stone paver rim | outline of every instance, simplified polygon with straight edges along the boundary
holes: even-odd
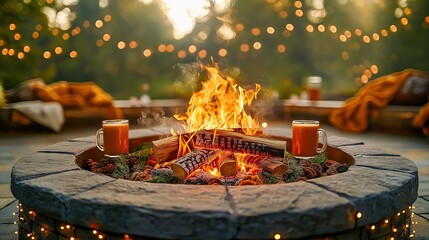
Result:
[[[236,187],[191,186],[183,185],[153,184],[114,179],[71,167],[69,170],[63,168],[59,171],[55,171],[55,166],[60,164],[52,164],[52,175],[48,172],[41,175],[33,174],[37,165],[28,166],[28,160],[18,161],[12,169],[11,189],[15,197],[26,206],[47,215],[69,223],[89,227],[93,221],[105,220],[99,226],[100,230],[107,230],[114,233],[126,233],[152,237],[179,238],[183,237],[190,238],[212,237],[221,238],[262,238],[273,237],[276,232],[285,236],[304,237],[342,231],[365,225],[393,215],[412,204],[417,199],[417,169],[414,163],[407,159],[400,157],[401,167],[390,166],[380,167],[380,161],[393,157],[399,158],[395,154],[373,151],[383,151],[380,149],[366,146],[361,142],[356,142],[349,139],[330,137],[330,148],[338,149],[352,156],[357,163],[349,169],[350,173],[364,174],[368,167],[375,171],[383,171],[397,175],[401,183],[392,185],[391,191],[393,195],[408,195],[393,207],[388,209],[380,214],[362,206],[362,199],[337,192],[330,189],[335,181],[335,175],[302,182],[279,185],[248,186]],[[83,153],[95,148],[95,144],[88,137],[58,143],[41,150],[35,155],[63,154],[59,161],[66,163],[73,161]],[[88,183],[79,191],[70,191],[64,182],[54,180],[66,176],[73,176],[73,181],[81,176],[83,181],[90,175],[96,183]],[[258,191],[264,194],[258,196],[272,202],[267,212],[260,212],[251,199]],[[130,140],[161,136],[160,131],[145,130],[131,131]],[[155,197],[157,192],[163,192],[165,200],[172,201],[177,198],[190,205],[181,205],[168,206]],[[130,220],[120,225],[121,220],[112,219],[117,213],[125,210]],[[318,199],[317,192],[325,192],[325,201],[320,208],[310,199]],[[167,221],[178,230],[166,228],[162,233],[153,227]],[[286,194],[296,202],[306,202],[307,206],[292,203],[275,195],[280,193]],[[291,138],[280,129],[271,129],[268,134],[274,136]],[[209,200],[212,196],[218,200],[212,202],[213,207],[198,205],[198,200]],[[373,157],[379,159],[372,169],[371,160],[359,165],[359,159]],[[360,211],[373,216],[370,218],[357,219],[355,214]],[[86,214],[89,216],[76,216],[74,209],[78,206],[86,211],[78,211],[78,214]],[[40,207],[43,201],[58,208]],[[383,194],[389,194],[388,181],[384,187]],[[365,188],[365,181],[358,181],[354,184],[360,184]],[[371,208],[380,203],[367,203]],[[365,192],[361,194],[379,194],[376,192]],[[327,215],[335,213],[335,220]],[[306,220],[307,224],[293,223]],[[105,193],[102,198],[93,195]],[[124,188],[130,189],[130,193],[124,192]],[[192,192],[205,193],[198,195],[191,194]],[[191,223],[184,223],[193,217]],[[36,160],[43,161],[40,155]],[[94,207],[104,210],[95,211]],[[328,220],[330,224],[322,224]],[[346,176],[348,172],[340,174]],[[45,182],[52,182],[51,186]]]

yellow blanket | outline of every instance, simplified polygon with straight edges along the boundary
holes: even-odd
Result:
[[[423,75],[428,76],[428,74],[414,69],[405,69],[403,71],[380,77],[368,83],[363,87],[359,91],[355,96],[345,101],[343,107],[333,110],[330,115],[329,120],[331,124],[338,128],[346,131],[357,132],[365,131],[368,127],[368,123],[370,118],[377,115],[380,111],[382,109],[387,106],[392,99],[396,96],[408,77],[412,75]],[[429,104],[425,104],[420,110],[413,120],[413,126],[422,128],[424,134],[429,136],[429,126],[425,125],[429,117]]]

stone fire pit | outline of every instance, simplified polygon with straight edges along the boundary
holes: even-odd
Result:
[[[341,239],[409,238],[410,232],[411,206],[417,197],[418,183],[417,168],[413,162],[394,153],[387,152],[379,148],[345,138],[329,136],[328,154],[330,158],[351,166],[347,172],[301,182],[273,185],[245,186],[214,186],[155,184],[117,179],[83,170],[87,158],[101,158],[101,152],[95,147],[94,136],[89,136],[55,144],[19,160],[12,169],[11,191],[20,203],[20,238],[71,239],[144,239],[150,237],[176,239],[259,239],[302,238],[319,236]],[[170,129],[143,129],[130,131],[130,147],[166,136]],[[290,141],[291,130],[282,128],[270,128],[266,134]]]

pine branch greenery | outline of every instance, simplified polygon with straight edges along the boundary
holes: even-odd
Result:
[[[172,176],[172,172],[168,171],[164,171],[162,172],[158,172],[156,176],[153,177],[148,180],[147,181],[147,182],[154,183],[180,183],[181,181],[180,179],[173,175]]]
[[[146,142],[141,145],[134,151],[130,154],[128,155],[131,157],[138,157],[137,170],[143,171],[146,167],[147,163],[150,158],[152,154],[152,145],[150,142]]]
[[[130,177],[130,170],[128,165],[127,156],[128,155],[121,155],[117,158],[116,159],[116,168],[112,174],[112,177],[116,178],[120,178],[127,179]]]
[[[262,177],[263,183],[266,184],[274,184],[278,183],[281,179],[280,179],[277,177],[266,171],[262,171],[261,175]]]
[[[320,164],[324,164],[327,161],[328,157],[327,153],[325,152],[321,152],[323,153],[319,153],[313,160],[312,158],[312,162]]]

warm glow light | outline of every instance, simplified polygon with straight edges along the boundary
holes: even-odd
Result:
[[[25,56],[23,52],[19,52],[17,55],[18,59],[23,59]]]
[[[281,239],[281,235],[279,234],[275,234],[274,237],[275,240],[277,240]]]
[[[105,15],[104,18],[105,23],[106,22],[110,22],[112,18],[111,15]]]
[[[188,48],[189,53],[193,54],[194,53],[197,51],[197,47],[194,45],[190,45]]]
[[[64,40],[68,40],[70,36],[69,35],[68,33],[64,33],[62,36],[63,41]]]
[[[300,9],[299,9],[295,11],[295,15],[298,17],[302,17],[304,15],[302,10]]]
[[[17,33],[14,35],[14,39],[17,41],[21,39],[21,34]]]
[[[100,20],[96,20],[95,23],[95,27],[97,28],[101,28],[103,26],[103,22]]]
[[[41,31],[43,28],[41,24],[37,24],[35,27],[36,32],[37,31]]]
[[[108,41],[112,38],[111,37],[110,35],[106,33],[106,34],[103,35],[103,40],[107,42]]]
[[[241,44],[240,46],[240,50],[243,52],[247,52],[251,49],[250,48],[248,44]]]
[[[295,1],[294,6],[297,8],[302,8],[302,2],[300,1]]]
[[[342,51],[342,56],[343,60],[348,60],[350,56],[349,57],[349,53],[344,51],[343,53]]]
[[[51,52],[47,51],[46,50],[43,54],[43,56],[46,60],[47,59],[51,58]]]
[[[186,51],[182,50],[179,50],[181,51],[177,51],[179,52],[177,53],[179,58],[183,59],[184,58],[186,57]]]
[[[389,222],[389,220],[387,219],[383,222],[386,224],[390,223]]]
[[[170,53],[174,51],[175,48],[174,45],[170,44],[169,43],[166,47],[166,51]]]
[[[158,51],[161,53],[165,52],[166,50],[166,46],[164,44],[160,44],[158,47]]]
[[[397,31],[397,27],[395,25],[391,25],[390,28],[391,32],[396,32]]]
[[[78,35],[81,31],[80,27],[75,27],[71,32],[72,35],[74,36]]]
[[[137,48],[138,44],[136,41],[132,41],[129,43],[129,47],[132,49],[133,49]]]
[[[11,56],[13,56],[15,54],[15,50],[13,49],[9,49],[8,51],[8,55]]]
[[[369,79],[368,78],[366,75],[362,75],[360,80],[361,80],[362,83],[365,84],[367,83]]]
[[[378,41],[380,38],[379,34],[375,33],[372,35],[372,36],[375,41]]]
[[[251,34],[255,36],[257,36],[261,34],[261,32],[259,28],[252,28],[251,30]]]
[[[35,32],[32,33],[32,35],[33,39],[37,39],[39,37],[39,33],[35,31]]]
[[[52,35],[55,36],[57,36],[59,34],[59,30],[57,29],[53,29],[52,31]]]
[[[206,18],[210,13],[210,9],[212,9],[218,13],[222,13],[227,11],[232,5],[231,1],[224,0],[220,1],[221,0],[210,2],[211,1],[193,0],[164,0],[160,1],[163,12],[165,13],[173,27],[173,34],[175,39],[180,39],[191,33],[195,25],[198,20]]]
[[[365,35],[366,36],[362,36],[364,37],[362,38],[365,43],[369,43],[371,40],[369,36]]]
[[[256,50],[257,50],[261,49],[262,45],[260,42],[256,42],[253,44],[253,48]]]
[[[226,49],[223,48],[219,50],[218,53],[219,56],[223,57],[227,56],[227,52],[228,53]]]
[[[359,29],[355,29],[355,35],[357,36],[361,36],[362,35],[362,31]]]
[[[347,41],[347,37],[346,36],[342,34],[343,35],[340,35],[339,39],[341,40],[339,41],[346,42]]]
[[[207,51],[203,49],[204,50],[200,50],[198,54],[198,57],[202,59],[206,58],[207,54]]]
[[[96,42],[96,44],[99,48],[100,47],[104,45],[104,41],[100,39],[99,38]]]
[[[318,28],[319,33],[320,32],[324,32],[325,30],[325,26],[323,25],[319,25]]]
[[[312,32],[314,31],[314,27],[311,25],[307,25],[306,30],[311,33]]]
[[[82,25],[83,25],[84,28],[89,28],[90,26],[90,22],[87,20],[85,20]]]
[[[268,27],[266,31],[267,31],[268,34],[274,34],[275,33],[275,29],[272,27]]]
[[[377,74],[379,70],[378,69],[377,65],[372,65],[371,67],[371,71],[373,74]]]
[[[337,31],[337,27],[332,25],[332,26],[329,27],[329,29],[332,33],[336,33]]]
[[[55,50],[54,50],[57,55],[62,53],[63,51],[64,50],[60,47],[56,47]]]
[[[372,225],[371,228],[371,230],[375,230],[376,226],[375,228],[375,225]]]
[[[240,23],[238,25],[237,23],[235,27],[236,31],[243,31],[244,29],[244,25]]]
[[[358,212],[356,216],[358,219],[362,218],[362,213],[360,212]]]
[[[389,36],[388,35],[388,31],[384,29],[381,30],[381,35],[385,37]]]
[[[287,24],[285,28],[287,29],[285,30],[292,31],[294,30],[294,26],[293,25],[289,23],[290,24]]]
[[[288,15],[286,11],[283,10],[279,12],[279,17],[283,19],[287,18]]]
[[[126,46],[125,42],[121,41],[119,41],[117,45],[117,48],[122,50],[122,48],[123,50]]]
[[[269,125],[265,122],[264,121],[261,125],[262,128],[267,128],[268,126]]]
[[[145,49],[143,52],[143,56],[148,57],[150,57],[152,55],[152,51],[148,49]]]
[[[401,18],[401,20],[400,20],[402,25],[407,25],[408,23],[408,19],[406,18]]]
[[[285,45],[281,44],[277,46],[277,50],[279,53],[283,53],[287,50],[286,49]]]
[[[71,58],[76,58],[78,54],[77,51],[71,51],[69,55]]]
[[[12,31],[16,30],[16,25],[14,23],[10,23],[12,24],[9,24],[9,30]]]
[[[425,22],[428,23],[429,23],[429,16],[426,16],[425,18]]]
[[[231,40],[235,38],[236,34],[235,32],[229,24],[222,24],[222,26],[218,28],[217,32],[216,32],[218,36],[225,40]]]
[[[344,32],[344,34],[347,38],[351,38],[352,35],[350,31],[349,32],[348,30]]]

